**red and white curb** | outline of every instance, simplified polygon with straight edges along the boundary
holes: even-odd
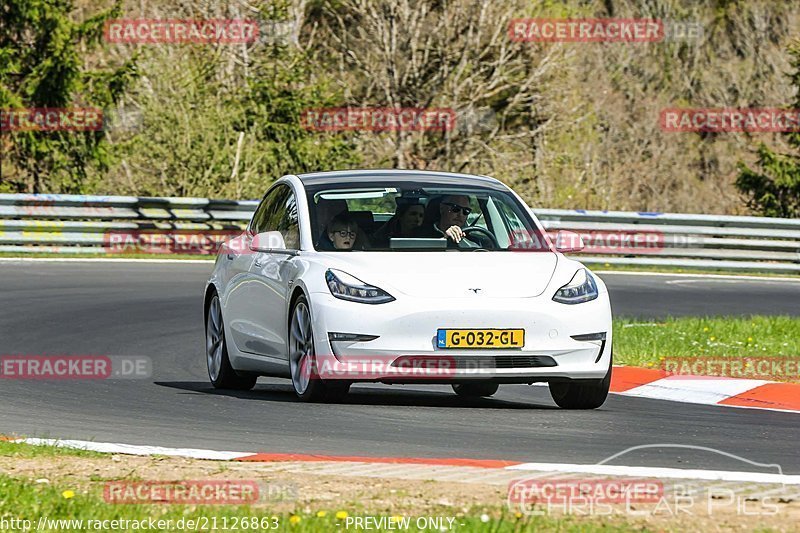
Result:
[[[486,459],[428,458],[348,456],[312,454],[280,453],[267,453],[222,451],[188,448],[175,448],[145,445],[136,445],[64,439],[51,439],[28,437],[7,437],[0,437],[7,442],[11,442],[45,446],[52,446],[108,453],[149,456],[154,455],[172,456],[199,459],[229,461],[276,462],[348,462],[442,466],[460,466],[486,468],[502,468],[522,464],[518,462]]]
[[[614,368],[612,376],[611,392],[629,396],[682,402],[687,403],[761,409],[800,413],[800,384],[748,379],[686,375],[671,375],[662,370],[619,366]]]

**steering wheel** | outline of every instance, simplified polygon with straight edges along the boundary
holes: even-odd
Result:
[[[479,233],[489,238],[495,249],[499,249],[500,247],[498,242],[495,236],[487,229],[480,226],[469,226],[461,229],[465,235],[467,235],[472,232]]]

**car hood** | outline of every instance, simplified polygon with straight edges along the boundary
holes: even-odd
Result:
[[[550,252],[402,252],[398,253],[380,252],[354,252],[345,254],[339,253],[322,254],[328,267],[342,270],[368,283],[382,288],[390,293],[397,292],[416,297],[458,298],[475,294],[487,297],[534,297],[543,293],[554,273],[557,263],[557,254]]]

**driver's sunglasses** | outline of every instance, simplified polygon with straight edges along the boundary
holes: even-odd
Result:
[[[340,230],[342,231],[337,231],[333,233],[338,233],[339,236],[343,238],[349,237],[351,238],[355,238],[357,234],[355,231],[354,231]]]
[[[472,212],[472,207],[467,207],[461,206],[457,204],[448,202],[442,202],[442,205],[446,205],[450,207],[450,212],[456,214],[462,211],[464,215],[467,216]]]

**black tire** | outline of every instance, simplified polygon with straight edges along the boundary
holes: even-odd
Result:
[[[228,355],[227,344],[224,331],[224,324],[218,295],[214,293],[206,311],[206,359],[209,378],[215,389],[250,390],[256,385],[257,376],[249,374],[239,374],[232,368]]]
[[[331,403],[337,403],[343,401],[349,393],[351,383],[342,381],[324,381],[324,401]]]
[[[603,405],[608,397],[613,368],[613,353],[606,376],[600,380],[578,380],[566,382],[551,382],[549,385],[550,392],[553,399],[558,406],[565,409],[574,409],[578,410],[595,409]]]
[[[348,394],[351,383],[344,381],[324,381],[319,377],[315,356],[313,337],[313,327],[311,323],[310,310],[307,300],[304,295],[300,295],[294,303],[289,316],[289,350],[290,372],[293,388],[298,398],[305,402],[339,402]]]
[[[497,383],[487,382],[478,382],[474,383],[456,383],[452,385],[454,392],[461,397],[490,397],[498,391],[499,386]]]

